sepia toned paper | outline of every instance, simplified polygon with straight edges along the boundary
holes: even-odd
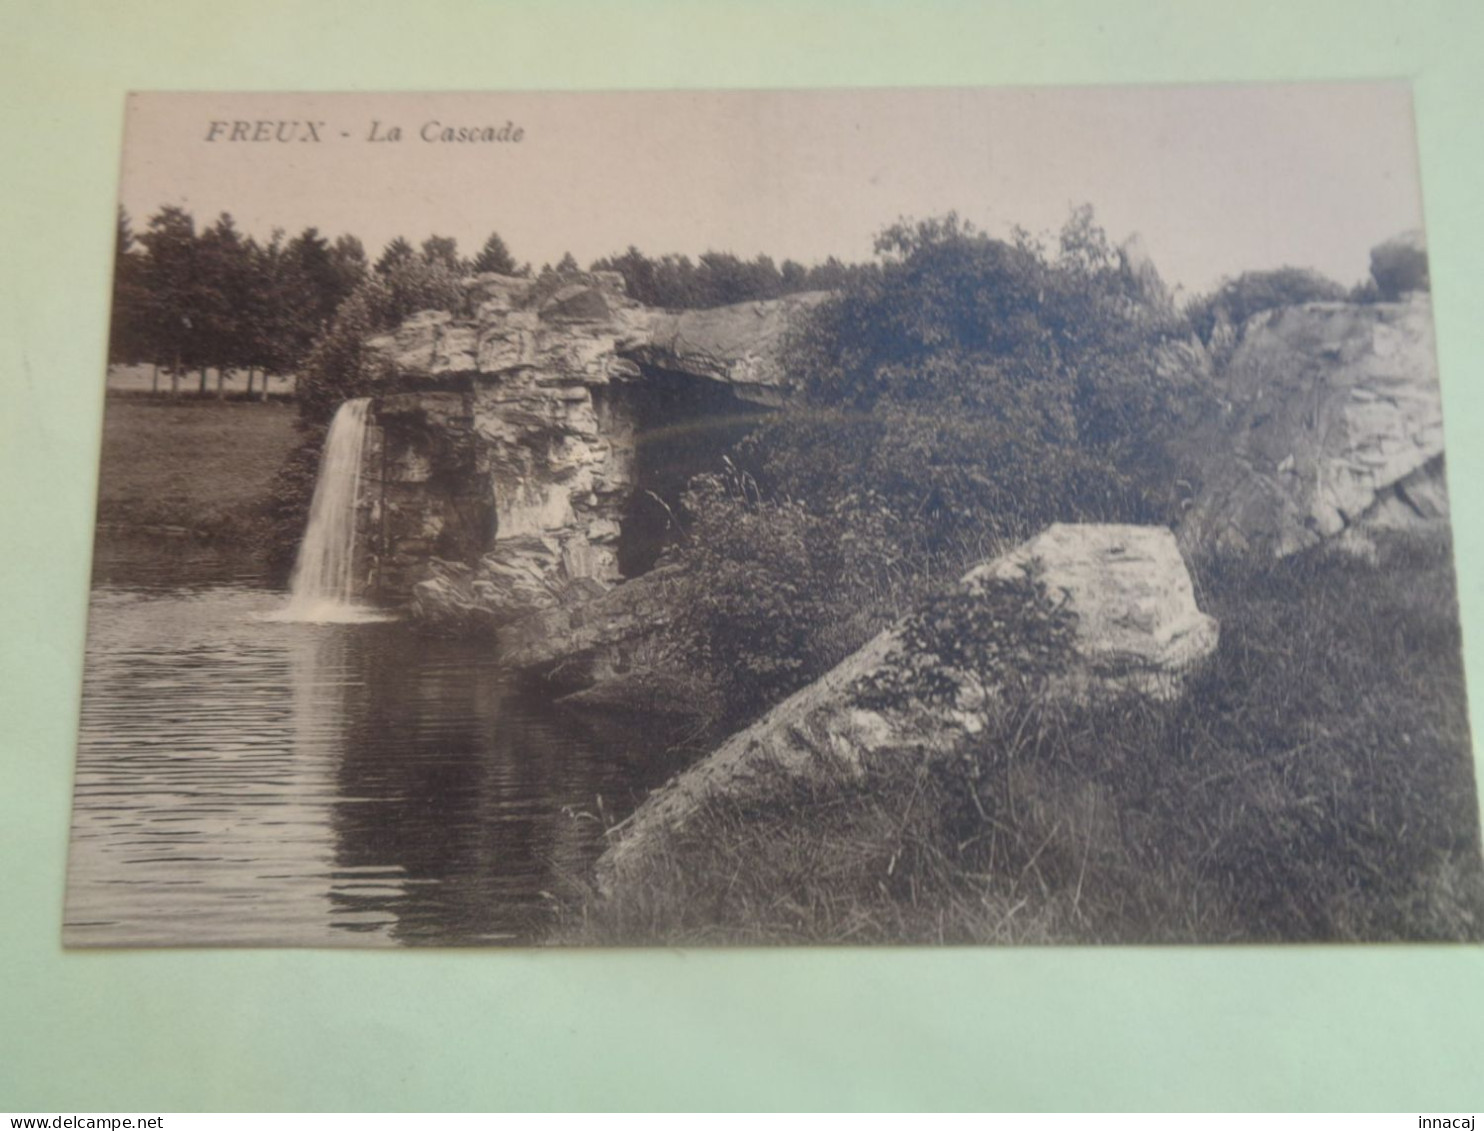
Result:
[[[1448,518],[1440,395],[1408,91],[1397,84],[1149,89],[429,95],[138,94],[130,102],[65,936],[72,946],[1014,943],[1465,940],[1478,936],[1481,870]]]

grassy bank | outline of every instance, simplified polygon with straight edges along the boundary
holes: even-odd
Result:
[[[960,760],[930,764],[906,750],[868,767],[863,779],[800,789],[777,803],[749,809],[719,801],[656,854],[648,871],[605,899],[590,896],[575,905],[563,937],[589,943],[1002,942],[1177,942],[1480,938],[1484,933],[1484,890],[1450,548],[1442,540],[1385,542],[1378,567],[1330,553],[1273,562],[1208,561],[1196,569],[1200,603],[1223,622],[1220,651],[1177,704],[1158,706],[1132,699],[1091,708],[1026,707],[1006,713]]]
[[[280,402],[259,403],[236,400],[163,400],[110,396],[104,417],[97,521],[124,530],[141,527],[168,527],[203,538],[248,544],[262,536],[261,512],[276,474],[298,439],[294,406]]]

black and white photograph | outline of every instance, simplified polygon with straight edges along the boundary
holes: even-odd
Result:
[[[1047,945],[1476,942],[1484,938],[1484,875],[1445,474],[1442,398],[1409,86],[1382,82],[1269,85],[443,94],[132,94],[123,141],[92,576],[63,931],[68,947]]]

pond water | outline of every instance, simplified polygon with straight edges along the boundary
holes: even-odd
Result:
[[[608,729],[599,735],[552,705],[509,686],[490,643],[423,637],[398,622],[320,625],[274,621],[287,595],[265,586],[254,563],[192,546],[99,545],[90,613],[65,922],[67,945],[467,945],[540,943],[554,924],[556,902],[587,876],[602,846],[604,822],[620,818],[675,768],[674,758],[642,738]]]

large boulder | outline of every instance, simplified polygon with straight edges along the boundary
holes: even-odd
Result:
[[[1165,700],[1180,693],[1185,676],[1217,647],[1218,623],[1197,608],[1190,579],[1172,533],[1164,528],[1105,525],[1056,525],[1007,555],[976,568],[964,578],[960,599],[969,604],[967,620],[984,626],[983,653],[1000,655],[1001,679],[954,669],[938,654],[927,654],[908,642],[918,639],[907,621],[885,631],[816,682],[799,691],[648,798],[625,825],[599,863],[599,880],[605,887],[620,882],[713,798],[752,803],[778,797],[802,781],[849,780],[869,759],[903,752],[952,754],[980,731],[1011,697],[1028,694],[1082,700],[1116,694],[1137,694]],[[1054,621],[1070,624],[1071,638],[1055,669],[1029,683],[1016,678],[1017,672],[1041,667],[1046,655],[1005,626],[1014,616],[975,617],[975,603],[988,607],[1011,586],[1036,582],[1053,608]],[[881,696],[880,687],[945,686],[960,688],[950,700],[923,695]]]
[[[631,672],[656,650],[656,641],[674,614],[677,573],[674,566],[666,566],[612,588],[588,584],[563,591],[559,599],[505,623],[499,634],[501,664],[524,678],[569,691],[585,690]]]
[[[1423,233],[1419,230],[1412,230],[1392,238],[1373,248],[1370,254],[1370,267],[1372,276],[1382,296],[1394,302],[1410,293],[1430,291],[1429,263]]]
[[[765,404],[778,404],[782,398],[786,381],[782,358],[790,334],[799,325],[802,315],[830,297],[829,292],[803,292],[774,300],[750,302],[709,309],[651,313],[643,337],[622,347],[626,357],[653,367],[706,378],[729,385],[739,397]]]
[[[1270,310],[1250,319],[1223,376],[1229,408],[1225,418],[1195,448],[1203,484],[1180,521],[1180,541],[1188,550],[1251,551],[1281,556],[1309,548],[1355,527],[1433,525],[1447,520],[1442,474],[1443,434],[1430,302],[1425,294],[1415,294],[1405,303],[1313,303]]]

